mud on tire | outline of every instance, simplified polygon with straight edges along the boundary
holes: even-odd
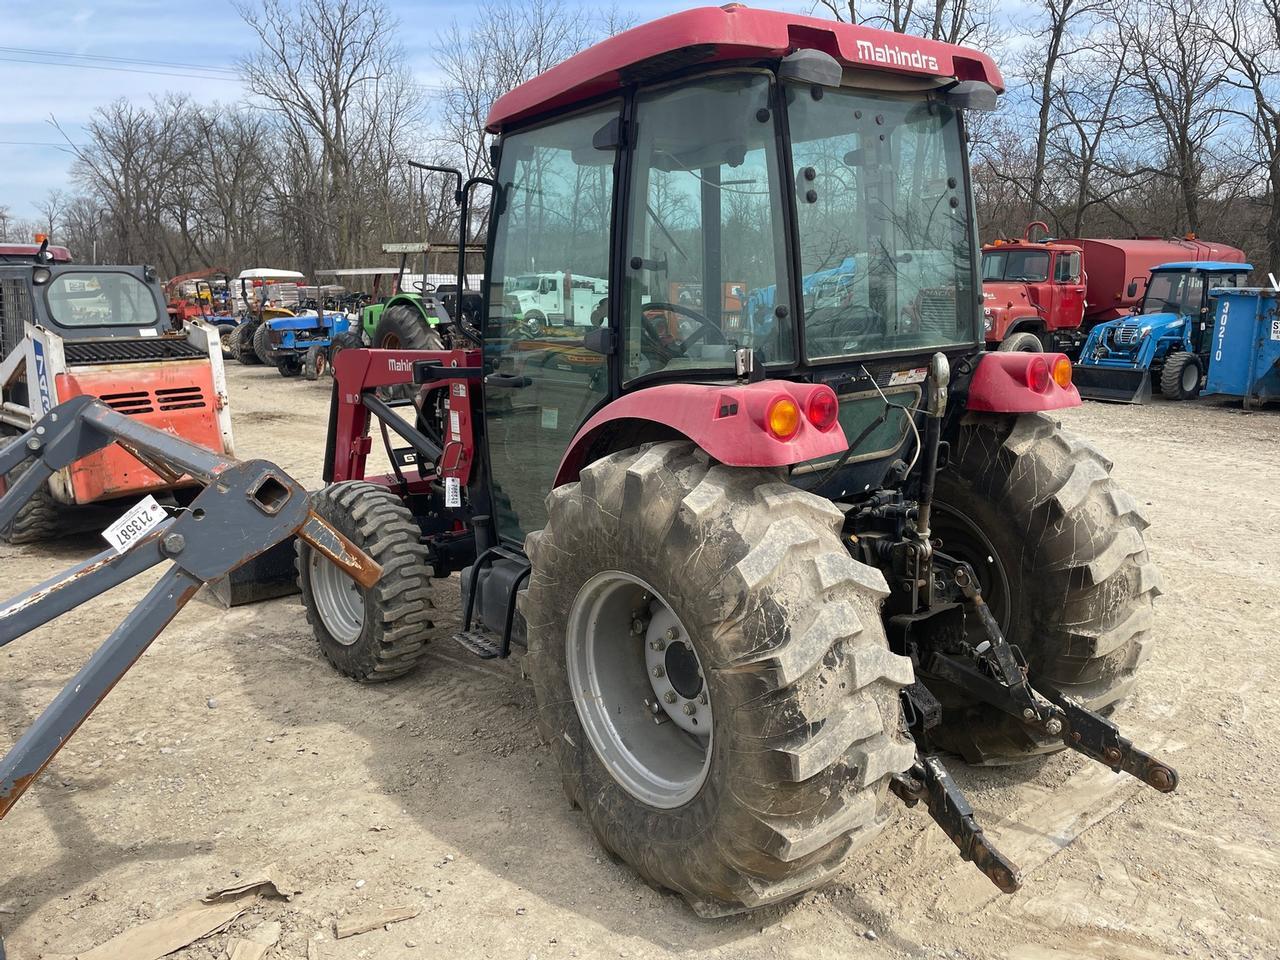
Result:
[[[384,488],[358,480],[331,485],[312,497],[312,508],[382,565],[382,576],[374,588],[364,589],[347,580],[335,567],[299,539],[296,543],[296,571],[304,609],[326,659],[342,674],[365,683],[393,679],[411,671],[425,654],[427,642],[435,635],[430,570],[426,562],[426,549],[420,542],[420,529],[399,498]],[[335,589],[350,589],[360,598],[354,613],[359,623],[357,632],[345,632],[342,614],[335,615],[332,603],[325,603],[324,594]],[[342,581],[329,581],[330,576],[342,577]]]
[[[268,321],[264,320],[258,324],[253,333],[252,345],[253,351],[259,362],[268,366],[275,366],[277,362],[270,338],[270,329]]]
[[[1134,500],[1110,478],[1111,463],[1095,447],[1062,430],[1058,422],[1043,414],[1008,416],[969,414],[963,422],[947,468],[938,475],[934,534],[942,540],[941,550],[973,564],[985,596],[1011,643],[1019,647],[1027,661],[1032,682],[1072,696],[1092,710],[1106,710],[1132,690],[1138,669],[1151,653],[1154,598],[1160,594],[1161,578],[1146,549],[1143,533],[1148,524]],[[975,762],[1000,762],[1064,748],[1060,741],[1031,739],[1025,728],[991,708],[966,702],[942,688],[945,717],[937,742]],[[987,539],[981,544],[960,518],[967,518]]]
[[[873,836],[887,817],[882,805],[890,776],[911,766],[916,748],[902,728],[898,691],[913,678],[909,660],[889,652],[878,608],[888,591],[881,573],[852,559],[837,535],[844,517],[830,502],[787,485],[780,472],[716,466],[688,442],[666,442],[612,455],[585,468],[579,482],[559,487],[548,496],[549,524],[525,541],[533,572],[520,604],[529,630],[528,672],[533,680],[541,730],[557,759],[567,795],[585,814],[602,846],[634,867],[651,884],[677,891],[703,916],[722,915],[794,898],[831,877],[849,852]],[[713,715],[709,765],[697,795],[672,809],[649,805],[614,778],[585,734],[568,680],[566,630],[579,589],[601,571],[622,571],[651,585],[684,625],[704,671]],[[624,630],[619,642],[645,644]]]

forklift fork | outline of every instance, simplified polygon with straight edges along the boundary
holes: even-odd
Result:
[[[363,586],[372,586],[382,573],[377,564],[309,508],[307,492],[276,465],[260,460],[240,462],[143,424],[85,395],[57,406],[0,454],[0,474],[7,474],[26,459],[32,462],[0,498],[0,528],[12,521],[23,505],[54,472],[115,442],[143,461],[195,480],[205,486],[188,507],[167,518],[122,552],[113,547],[26,591],[0,607],[0,647],[96,596],[167,560],[168,569],[0,761],[0,820],[4,817],[57,752],[202,585],[223,576],[277,544],[295,535],[312,545]]]

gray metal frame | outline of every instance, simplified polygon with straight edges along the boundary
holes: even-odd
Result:
[[[260,460],[240,462],[145,425],[84,395],[57,406],[12,444],[0,449],[0,474],[6,474],[28,458],[33,463],[0,498],[0,526],[6,525],[52,473],[115,442],[163,476],[190,476],[205,486],[189,507],[172,516],[124,554],[110,548],[10,600],[0,608],[0,647],[5,645],[84,602],[166,560],[173,563],[137,607],[129,613],[0,762],[0,816],[1,820],[74,732],[203,584],[224,576],[294,534],[313,546],[364,587],[372,586],[382,574],[380,566],[310,509],[306,491],[276,465]]]

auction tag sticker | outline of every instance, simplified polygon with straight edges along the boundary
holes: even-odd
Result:
[[[445,477],[445,504],[447,508],[461,508],[461,503],[460,482],[458,478],[454,477]]]
[[[167,514],[152,495],[148,495],[122,516],[105,529],[102,535],[118,554],[122,554],[134,546],[165,520]]]
[[[1273,319],[1271,322],[1270,339],[1274,341],[1280,341],[1280,319]]]

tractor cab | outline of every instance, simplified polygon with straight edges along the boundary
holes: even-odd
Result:
[[[994,103],[998,73],[978,61],[962,67],[905,67],[891,75],[874,69],[874,53],[853,44],[838,57],[792,42],[783,15],[744,10],[714,15],[751,21],[774,49],[745,55],[728,46],[703,49],[693,42],[646,32],[644,41],[682,46],[680,69],[631,80],[633,52],[607,43],[609,66],[568,63],[497,101],[488,126],[499,135],[485,322],[485,363],[528,386],[487,394],[487,430],[501,535],[518,542],[545,522],[544,497],[579,429],[607,402],[665,383],[734,382],[747,364],[760,376],[829,385],[839,398],[839,423],[852,438],[880,419],[885,398],[899,409],[874,428],[873,442],[848,461],[877,463],[828,486],[832,493],[876,483],[911,433],[908,413],[920,404],[926,361],[938,350],[957,358],[978,346],[977,265],[961,110]],[[833,455],[802,468],[818,476]],[[956,81],[952,68],[977,79]]]
[[[1216,305],[1212,290],[1244,285],[1252,266],[1241,262],[1187,261],[1166,263],[1153,268],[1142,298],[1130,315],[1099,324],[1089,333],[1076,366],[1076,383],[1084,398],[1143,403],[1156,387],[1168,399],[1191,399],[1199,394],[1208,365]]]

